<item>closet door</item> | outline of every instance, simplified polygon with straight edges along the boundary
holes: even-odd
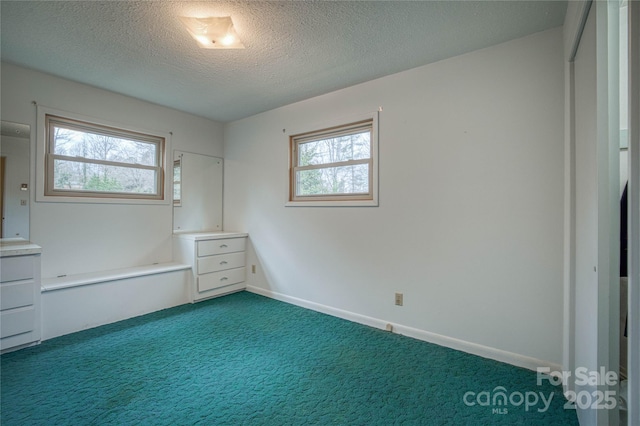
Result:
[[[628,400],[633,402],[629,403],[628,420],[629,425],[640,425],[640,406],[637,402],[640,398],[640,1],[628,2],[629,26],[629,121],[629,165],[630,169],[629,178],[629,289],[628,308],[629,312],[628,345],[629,343],[628,372],[629,377]]]
[[[575,335],[575,367],[585,367],[593,371],[597,370],[598,336],[598,199],[597,140],[597,91],[596,32],[595,7],[592,6],[579,44],[574,63],[575,111]],[[581,410],[578,406],[578,414],[581,424],[596,424],[596,413],[592,410]],[[576,394],[587,390],[590,394],[594,389],[584,386],[575,385]]]
[[[620,348],[619,329],[620,295],[619,289],[620,215],[620,187],[619,45],[619,4],[614,2],[592,2],[586,19],[573,62],[573,90],[575,177],[575,300],[574,369],[582,368],[595,374],[602,366],[607,371],[618,373]],[[582,425],[618,425],[618,408],[607,409],[605,404],[593,403],[595,398],[616,395],[617,381],[601,385],[584,381],[576,383],[578,417]]]

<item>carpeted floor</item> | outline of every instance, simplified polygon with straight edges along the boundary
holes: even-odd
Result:
[[[186,305],[45,341],[40,345],[1,356],[1,421],[2,426],[49,425],[385,425],[401,424],[434,425],[577,425],[575,410],[565,410],[560,389],[546,384],[538,386],[533,372],[343,320],[245,292],[191,305]],[[548,409],[540,396],[551,400]],[[534,396],[540,399],[534,406]]]

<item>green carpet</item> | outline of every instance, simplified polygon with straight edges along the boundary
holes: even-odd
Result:
[[[246,292],[242,292],[192,305],[186,305],[45,341],[40,345],[1,356],[1,421],[2,426],[27,425],[373,425],[413,424],[422,425],[577,425],[575,411],[565,410],[560,389],[549,385],[537,386],[534,372],[346,321]],[[547,411],[542,402],[526,407],[519,396],[533,400],[534,393],[553,397]],[[501,389],[507,396],[506,405],[487,405]]]

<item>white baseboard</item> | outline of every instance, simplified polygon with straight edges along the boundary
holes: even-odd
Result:
[[[548,368],[552,371],[562,371],[561,365],[538,359],[486,346],[418,329],[400,324],[391,323],[383,320],[324,305],[249,285],[246,290],[250,292],[319,312],[383,330],[390,324],[394,333],[403,335],[420,340],[490,359],[535,371],[539,368]]]

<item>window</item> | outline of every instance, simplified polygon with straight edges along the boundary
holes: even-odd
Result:
[[[165,138],[49,114],[44,114],[44,123],[46,135],[45,146],[45,169],[44,196],[50,196],[148,200],[164,200],[164,165]]]
[[[348,124],[290,136],[290,182],[289,205],[377,205],[376,186],[376,127],[374,118]]]

